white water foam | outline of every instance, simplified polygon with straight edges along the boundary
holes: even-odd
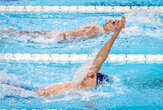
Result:
[[[30,83],[28,82],[22,81],[24,82],[19,81],[18,76],[11,74],[9,74],[11,75],[7,74],[7,68],[3,69],[5,70],[0,71],[0,98],[2,98],[6,96],[21,97],[27,98],[30,97],[35,97],[37,96],[35,92],[28,90],[25,89],[18,86],[13,86],[16,85],[22,84],[25,85]],[[8,83],[9,81],[9,85]]]
[[[48,43],[57,43],[58,41],[62,41],[63,39],[63,38],[59,36],[59,33],[61,33],[56,31],[54,32],[53,30],[53,33],[47,33],[47,35],[43,35],[41,34],[35,33],[28,31],[22,32],[16,29],[7,29],[3,30],[0,30],[0,39],[14,40],[27,42],[28,41],[33,42]]]
[[[87,59],[87,62],[80,67],[77,72],[76,71],[73,78],[74,82],[75,80],[80,81],[81,81],[85,78],[83,77],[86,77],[87,73],[88,73],[90,68],[92,65],[94,58],[95,60],[96,53],[95,53],[93,54],[92,54],[90,59]]]
[[[0,87],[1,91],[0,89],[1,97],[1,98],[5,96],[12,96],[17,97],[15,96],[22,97],[36,97],[37,96],[35,92],[23,89],[23,88],[13,86],[5,84],[0,84]]]
[[[139,36],[144,36],[158,38],[163,39],[163,32],[162,27],[163,29],[163,23],[160,17],[160,13],[153,11],[147,12],[149,11],[145,11],[141,10],[143,11],[133,11],[126,14],[125,13],[126,18],[127,28],[126,27],[123,31],[123,36],[120,37],[124,37]]]

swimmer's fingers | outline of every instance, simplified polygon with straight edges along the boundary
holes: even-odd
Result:
[[[120,23],[115,27],[116,29],[117,30],[121,30],[124,26],[125,28],[125,21],[126,21],[124,16],[122,16],[121,19]]]
[[[126,20],[125,16],[122,16],[121,19],[121,28],[125,27],[125,24]]]

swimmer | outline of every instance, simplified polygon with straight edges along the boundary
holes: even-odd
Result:
[[[21,36],[25,35],[28,36],[33,36],[31,37],[36,38],[40,36],[45,39],[51,39],[56,38],[60,41],[66,41],[80,39],[86,39],[94,37],[100,35],[107,33],[114,32],[116,29],[117,24],[121,21],[119,20],[109,20],[109,21],[103,24],[103,28],[101,28],[98,24],[94,23],[86,24],[76,29],[72,30],[64,31],[65,32],[51,31],[36,31],[32,32],[26,31],[20,31],[12,29],[9,29],[10,32],[15,32],[12,34],[17,34]]]
[[[125,24],[125,18],[126,17],[122,16],[120,21],[118,23],[117,21],[115,22],[116,26],[114,28],[114,33],[110,39],[111,40],[108,40],[100,50],[96,56],[96,57],[93,61],[92,65],[91,65],[87,74],[83,79],[82,81],[74,81],[66,83],[57,84],[53,84],[45,88],[37,90],[36,92],[38,96],[43,96],[45,97],[58,95],[56,94],[60,93],[64,93],[68,91],[80,90],[83,89],[99,86],[101,84],[105,81],[108,82],[110,81],[108,76],[104,74],[98,72],[106,59],[107,58],[113,44],[115,40],[124,26]],[[111,23],[107,24],[105,25],[111,25],[109,24]]]

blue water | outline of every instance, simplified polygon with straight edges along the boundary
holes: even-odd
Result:
[[[51,6],[51,5],[55,6],[54,5],[64,6],[62,5],[71,6],[84,6],[82,5],[87,6],[109,6],[107,5],[112,6],[118,6],[116,5],[125,6],[163,6],[163,1],[161,0],[80,0],[82,1],[74,0],[58,0],[60,1],[56,0],[1,0],[0,2],[0,6],[1,4],[4,5],[31,5],[35,6],[39,5],[43,6],[47,5]]]
[[[116,65],[105,63],[101,71],[102,72],[113,76],[117,78],[111,86],[104,86],[97,89],[93,89],[84,91],[80,91],[73,94],[48,98],[32,97],[22,95],[18,96],[14,96],[10,97],[4,96],[1,99],[1,108],[11,109],[12,108],[29,108],[27,109],[35,108],[39,109],[43,108],[68,109],[94,109],[92,108],[101,109],[116,109],[120,110],[127,109],[136,109],[134,110],[143,109],[157,109],[162,110],[163,102],[162,98],[163,96],[162,92],[163,88],[163,72],[161,68],[163,68],[163,64],[127,64],[123,65],[119,64],[114,64]],[[8,70],[2,73],[7,75],[8,79],[14,81],[21,83],[23,82],[27,84],[31,83],[36,86],[39,85],[43,86],[57,82],[63,82],[72,80],[73,75],[82,64],[80,63],[71,64],[67,63],[66,64],[50,63],[46,64],[42,63],[38,64],[39,63],[14,63],[0,64],[0,68],[3,69],[8,65]],[[4,92],[3,95],[7,95]]]
[[[55,30],[62,31],[76,28],[81,25],[92,22],[99,24],[100,26],[109,19],[115,18],[119,19],[121,15],[125,15],[127,22],[127,28],[123,30],[112,48],[111,53],[118,54],[163,54],[163,21],[162,13],[142,11],[134,11],[136,12],[124,13],[0,13],[0,53],[46,53],[50,54],[54,53],[63,54],[80,54],[84,53],[89,54],[93,54],[97,52],[107,40],[111,37],[112,33],[87,40],[76,41],[64,43],[55,41],[43,40],[29,36],[18,36],[11,32],[5,32],[2,30],[8,30],[11,28],[18,30],[39,31],[45,30],[48,31]],[[131,110],[150,109],[163,110],[163,64],[145,64],[141,63],[135,64],[108,63],[106,62],[101,69],[100,72],[105,73],[113,77],[113,81],[112,85],[104,85],[98,88],[93,88],[89,90],[78,91],[74,93],[53,97],[45,98],[34,96],[28,92],[17,92],[10,89],[5,90],[3,89],[0,90],[0,109],[8,109],[15,108],[20,109],[24,108],[29,109],[76,109],[87,110],[94,109],[103,110],[107,109],[120,110],[124,110],[128,109]],[[54,83],[71,81],[74,75],[83,64],[84,63],[74,62],[72,63],[64,62],[59,63],[55,62],[52,63],[48,62],[34,62],[4,61],[0,63],[0,82],[10,82],[16,84],[23,84],[30,87],[37,88],[44,87],[47,85]]]
[[[162,38],[163,33],[162,28],[163,30],[163,18],[161,13],[153,12],[149,13],[144,11],[140,12],[139,10],[135,12],[126,14],[127,24],[127,28],[124,30],[122,32],[112,49],[111,53],[120,54],[163,54],[163,36]],[[0,13],[0,30],[9,30],[9,28],[13,28],[17,30],[38,31],[53,31],[51,30],[64,31],[74,29],[84,24],[94,22],[98,24],[102,27],[102,24],[111,19],[120,19],[120,16],[125,13]],[[57,53],[64,54],[62,53],[69,54],[73,53],[75,54],[79,54],[83,53],[90,54],[100,49],[105,42],[107,40],[110,38],[112,33],[107,35],[101,36],[80,42],[77,41],[65,43],[57,43],[57,41],[53,40],[48,41],[42,40],[38,38],[32,38],[29,36],[18,36],[14,35],[13,36],[14,32],[8,33],[3,33],[3,31],[0,31],[0,44],[1,42],[0,50],[4,53]]]

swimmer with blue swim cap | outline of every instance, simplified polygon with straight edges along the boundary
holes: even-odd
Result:
[[[66,83],[57,84],[53,84],[45,88],[35,91],[37,94],[37,95],[46,97],[49,96],[53,96],[59,93],[63,93],[69,91],[73,92],[75,88],[75,90],[87,89],[85,88],[95,87],[99,85],[103,84],[103,82],[109,82],[110,84],[110,80],[108,76],[104,74],[100,73],[99,72],[99,71],[102,66],[104,62],[107,58],[110,51],[115,40],[124,26],[125,26],[125,17],[123,16],[122,15],[121,20],[113,22],[113,23],[115,26],[114,33],[110,39],[111,40],[108,40],[100,50],[96,56],[96,57],[93,61],[92,65],[91,65],[87,74],[83,79],[84,80],[78,81],[74,81]],[[110,24],[106,24],[104,25],[108,25]]]

